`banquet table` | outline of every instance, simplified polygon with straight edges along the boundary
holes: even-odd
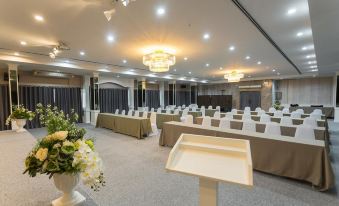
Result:
[[[310,113],[304,113],[306,114],[301,114],[301,117],[302,119],[310,116]],[[237,110],[237,114],[241,115],[245,113],[244,112],[243,110]],[[256,115],[254,116],[258,115],[258,112],[254,111],[253,111],[250,112],[251,115]],[[274,113],[270,112],[267,112],[265,113],[271,116],[274,116]],[[283,116],[291,116],[291,113],[284,113]],[[322,115],[321,117],[324,121],[326,119],[326,115]],[[221,113],[224,114],[226,113]]]
[[[110,129],[115,132],[135,137],[138,139],[142,139],[152,132],[151,123],[149,118],[135,117],[133,116],[117,115],[109,113],[99,113],[97,118],[97,122],[96,127],[100,127]]]
[[[205,115],[208,116],[213,117],[215,112],[219,110],[213,109],[205,109]]]
[[[159,145],[164,146],[174,146],[181,134],[185,133],[229,138],[244,139],[249,140],[251,148],[253,167],[256,170],[280,176],[287,177],[309,182],[317,189],[321,191],[326,191],[334,186],[334,176],[328,153],[326,152],[324,140],[317,140],[297,139],[292,137],[284,136],[274,136],[261,133],[237,130],[233,129],[223,129],[215,127],[209,127],[193,124],[186,124],[179,122],[168,122],[163,125],[163,129],[159,141]]]
[[[157,113],[156,120],[157,127],[158,129],[162,129],[163,125],[165,122],[176,121],[180,122],[180,116],[178,115],[173,114]]]
[[[310,114],[311,113],[316,109],[320,109],[324,115],[328,118],[333,118],[334,116],[334,107],[317,107],[303,106],[299,106],[297,107],[291,107],[289,108],[290,112],[292,112],[298,109],[303,109],[306,114]]]

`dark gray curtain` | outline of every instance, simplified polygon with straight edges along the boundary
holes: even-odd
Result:
[[[243,110],[246,106],[250,107],[252,111],[255,110],[256,107],[260,107],[261,105],[261,92],[254,91],[248,92],[250,91],[242,91],[244,92],[240,92],[240,109]]]
[[[176,105],[180,106],[185,104],[186,106],[190,104],[190,91],[177,91],[176,94]]]
[[[10,129],[10,126],[6,126],[5,124],[6,120],[10,113],[9,96],[9,90],[8,85],[0,85],[0,131]]]
[[[160,107],[160,91],[156,90],[146,90],[146,105],[150,108],[154,108],[156,109]]]
[[[106,89],[99,89],[99,98],[100,112],[113,113],[114,113],[116,109],[123,110],[128,110],[128,89],[108,89],[104,88]]]
[[[49,87],[26,86],[25,86],[19,86],[20,102],[20,104],[22,104],[28,109],[31,111],[35,111],[36,107],[36,106],[39,102],[45,106],[49,104],[53,105],[53,88]],[[36,118],[31,121],[27,121],[26,128],[36,128],[41,127],[40,121],[39,121],[38,117],[34,117]]]
[[[55,90],[55,101],[53,105],[58,107],[59,109],[64,111],[65,114],[70,114],[72,109],[74,109],[77,114],[79,115],[79,119],[78,122],[83,122],[82,120],[83,112],[81,94],[81,89],[79,88],[54,88]]]

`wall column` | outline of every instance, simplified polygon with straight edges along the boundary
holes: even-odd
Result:
[[[10,109],[11,114],[12,112],[12,108],[14,105],[18,105],[20,104],[19,99],[19,95],[18,78],[18,64],[8,64],[8,68],[9,86],[9,91]]]
[[[164,92],[165,90],[164,81],[160,81],[159,84],[160,98],[160,107],[163,108],[165,107],[164,100]]]
[[[90,105],[91,110],[90,115],[91,123],[92,125],[96,125],[96,123],[97,117],[100,112],[99,95],[99,73],[93,73],[93,75],[91,78],[90,82],[91,90],[90,94],[91,94],[90,98],[91,106]]]
[[[338,80],[339,76],[339,72],[336,72],[336,75],[334,76],[333,91],[334,89],[333,94],[333,101],[334,111],[335,109],[334,114],[334,122],[339,122],[339,97],[337,95],[339,88],[339,84]]]
[[[83,119],[84,123],[89,123],[91,122],[90,117],[90,110],[91,112],[90,105],[90,76],[88,75],[84,75],[83,78],[84,79],[82,89],[82,98],[84,114]]]

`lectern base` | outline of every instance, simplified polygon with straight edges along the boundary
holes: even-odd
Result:
[[[199,181],[199,186],[200,198],[199,205],[202,206],[217,206],[218,204],[218,182],[210,179],[204,178],[200,178]]]

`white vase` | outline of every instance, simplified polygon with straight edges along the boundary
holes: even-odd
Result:
[[[26,119],[16,119],[14,120],[17,127],[16,128],[16,132],[22,132],[26,131],[24,128],[24,127],[26,124]]]
[[[86,199],[85,197],[78,192],[74,190],[77,185],[79,182],[79,174],[54,174],[53,177],[56,188],[62,192],[63,192],[63,196],[53,201],[52,200],[52,205],[55,206],[71,206],[79,204],[85,201]]]

